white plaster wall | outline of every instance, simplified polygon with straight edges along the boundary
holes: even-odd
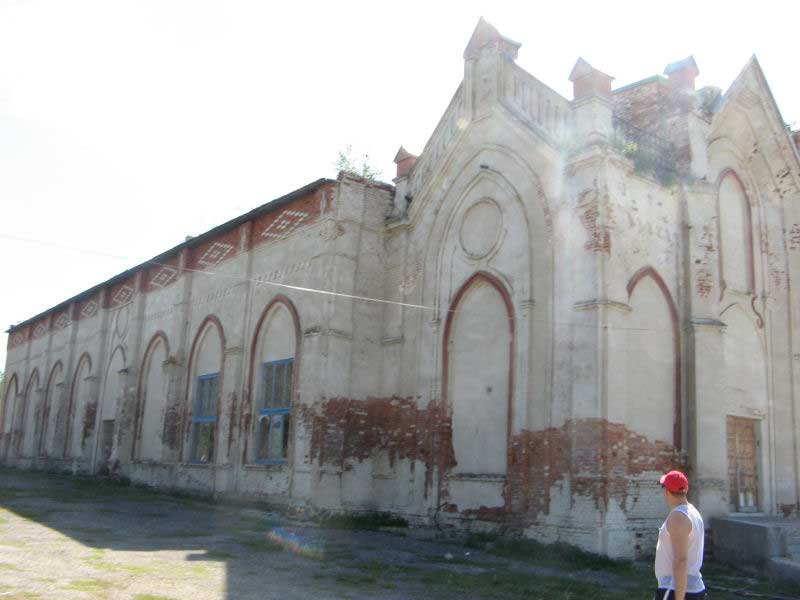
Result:
[[[113,353],[107,367],[103,385],[102,400],[99,409],[99,424],[106,420],[111,420],[116,419],[118,404],[122,394],[123,378],[124,374],[120,373],[126,368],[126,362],[124,353],[121,348],[117,348]]]
[[[747,199],[735,178],[731,176],[727,176],[721,181],[719,189],[719,209],[720,247],[723,259],[723,276],[726,287],[743,292],[751,290],[750,275],[750,262],[752,258],[748,255],[751,250],[747,241],[751,235],[750,230],[750,220]]]
[[[652,441],[657,440],[672,444],[675,412],[675,333],[668,305],[656,282],[650,277],[645,277],[637,285],[631,297],[631,312],[624,321],[625,333],[625,367],[627,386],[625,397],[626,413],[621,421],[611,420],[626,423],[630,429]]]
[[[7,381],[3,402],[2,412],[3,420],[2,434],[6,434],[10,433],[14,425],[13,420],[14,415],[17,409],[16,400],[18,392],[17,387],[17,378],[9,374]]]
[[[204,326],[198,343],[196,347],[193,362],[192,381],[203,375],[219,373],[221,376],[222,354],[222,340],[217,326],[213,323],[209,323]],[[190,393],[190,399],[195,397]]]
[[[77,368],[72,391],[73,413],[72,422],[70,426],[70,433],[69,448],[66,456],[76,458],[82,456],[84,449],[83,427],[86,408],[89,401],[89,392],[90,382],[86,379],[91,375],[89,358],[83,357]]]
[[[722,318],[726,326],[723,335],[723,346],[724,366],[719,379],[726,414],[750,417],[766,417],[767,401],[767,392],[766,369],[763,342],[753,321],[742,308],[734,307],[724,313]]]
[[[508,432],[508,400],[511,333],[505,304],[500,294],[492,285],[480,280],[471,285],[455,309],[449,346],[450,358],[448,397],[453,417],[453,443],[456,461],[455,473],[504,475],[506,471]]]
[[[62,408],[62,403],[64,388],[64,370],[62,364],[58,363],[53,369],[50,376],[47,391],[47,401],[48,411],[46,427],[42,448],[45,454],[49,456],[61,455],[61,449],[56,449],[57,425],[59,412]]]
[[[144,367],[142,397],[143,408],[141,418],[141,436],[138,442],[139,458],[147,460],[157,460],[161,458],[162,450],[163,415],[166,404],[166,397],[168,389],[168,383],[167,369],[164,363],[167,358],[167,351],[165,343],[159,339],[151,349]]]
[[[277,302],[272,308],[263,323],[257,344],[257,359],[256,366],[264,363],[282,359],[292,358],[296,355],[295,331],[294,320],[285,305]]]
[[[24,458],[34,456],[35,448],[36,421],[40,410],[40,399],[42,392],[40,388],[40,378],[38,371],[34,371],[29,380],[25,394],[25,409],[23,439],[21,446],[21,454]]]

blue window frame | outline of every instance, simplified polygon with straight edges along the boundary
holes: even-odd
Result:
[[[219,373],[198,376],[197,380],[195,399],[192,417],[191,460],[195,462],[212,462],[214,457],[215,434],[217,417],[217,405]]]
[[[259,396],[257,420],[256,461],[262,463],[279,463],[287,461],[291,404],[293,381],[293,371],[294,357],[261,364],[261,384]]]

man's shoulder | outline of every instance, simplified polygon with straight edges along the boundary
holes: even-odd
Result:
[[[667,527],[671,530],[674,528],[685,529],[690,532],[692,525],[692,520],[687,511],[678,509],[681,507],[672,510],[667,519]]]

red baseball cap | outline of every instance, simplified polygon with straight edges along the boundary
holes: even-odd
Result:
[[[687,492],[689,487],[688,480],[682,472],[675,470],[673,470],[661,476],[660,481],[661,486],[666,488],[669,491],[673,493],[683,493]]]

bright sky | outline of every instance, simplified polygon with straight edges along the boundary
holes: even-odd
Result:
[[[348,143],[359,153],[367,152],[389,181],[395,172],[392,160],[399,144],[418,154],[446,107],[463,74],[462,52],[481,14],[507,36],[522,43],[518,64],[569,98],[572,92],[567,77],[578,55],[614,77],[618,86],[661,72],[666,64],[693,53],[702,72],[697,84],[727,87],[753,53],[758,55],[786,122],[800,121],[800,80],[797,75],[800,3],[761,1],[741,10],[732,2],[472,2],[296,2],[169,0],[0,0],[0,254],[4,259],[0,300],[0,326],[16,323],[224,221],[320,177],[335,175],[332,162]],[[13,236],[122,256],[111,258],[3,238]],[[6,335],[0,336],[0,366],[5,364]]]

